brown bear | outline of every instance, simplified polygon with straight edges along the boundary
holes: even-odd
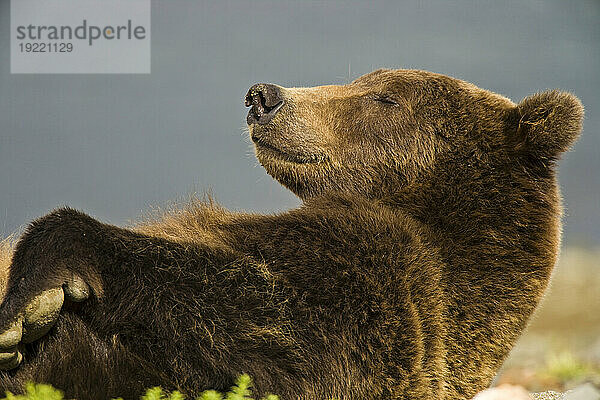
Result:
[[[157,385],[194,395],[207,388],[227,389],[238,375],[246,372],[254,378],[256,394],[277,393],[284,399],[468,399],[488,385],[543,295],[559,251],[561,205],[555,174],[557,158],[575,141],[582,128],[583,109],[576,96],[555,90],[526,97],[520,104],[457,79],[424,71],[380,69],[341,87],[287,88],[269,84],[253,85],[246,97],[249,130],[258,159],[268,173],[302,199],[301,207],[272,216],[229,212],[209,201],[200,201],[129,228],[107,225],[73,209],[61,208],[31,223],[12,251],[6,248],[3,258],[11,260],[6,293],[0,312],[0,389],[16,391],[28,380],[51,383],[77,399],[135,398],[148,386]]]

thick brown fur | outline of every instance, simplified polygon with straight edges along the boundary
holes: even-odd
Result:
[[[0,241],[0,299],[3,299],[7,284],[10,264],[12,259],[13,246],[14,246],[12,238],[7,238]]]
[[[18,391],[25,380],[46,381],[63,388],[69,397],[97,399],[120,395],[134,398],[145,386],[157,384],[193,395],[207,388],[227,389],[240,372],[252,374],[258,393],[277,392],[284,399],[468,399],[488,385],[544,293],[559,250],[561,205],[554,169],[560,153],[567,150],[582,129],[583,107],[573,95],[556,91],[533,95],[517,105],[505,98],[456,79],[423,71],[377,70],[348,85],[281,89],[285,104],[269,123],[249,127],[258,158],[268,173],[303,199],[302,207],[272,216],[228,212],[211,202],[198,201],[127,229],[103,224],[75,210],[63,208],[33,222],[17,244],[11,264],[7,295],[0,308],[0,331],[21,312],[34,295],[61,284],[75,272],[91,286],[93,295],[83,304],[66,303],[55,327],[43,339],[23,347],[23,366],[0,375],[0,388]],[[4,264],[12,257],[7,246],[1,255]]]

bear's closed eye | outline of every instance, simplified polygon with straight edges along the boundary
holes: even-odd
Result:
[[[373,96],[373,100],[378,101],[376,102],[382,103],[388,105],[398,105],[398,103],[392,98],[386,95],[378,95],[374,97]]]

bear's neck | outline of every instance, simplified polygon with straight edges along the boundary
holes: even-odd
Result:
[[[486,275],[497,269],[505,273],[529,271],[548,271],[542,266],[553,265],[560,242],[560,228],[561,204],[554,172],[549,169],[533,172],[526,169],[472,166],[461,170],[442,168],[427,178],[413,183],[394,196],[392,204],[427,226],[435,241],[434,245],[439,245],[451,269],[462,270],[485,271]]]
[[[533,174],[525,170],[515,172],[515,168],[473,168],[461,170],[442,168],[434,177],[408,186],[394,197],[393,204],[427,226],[432,246],[440,250],[444,261],[446,290],[450,300],[447,315],[449,328],[449,352],[455,354],[447,359],[460,364],[448,366],[457,371],[457,377],[477,371],[484,383],[488,383],[523,329],[546,288],[560,248],[560,199],[553,171],[547,170]],[[460,355],[462,350],[470,348],[489,355],[489,365],[472,365]]]

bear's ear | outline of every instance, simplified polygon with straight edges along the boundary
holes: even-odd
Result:
[[[523,151],[542,158],[555,158],[562,152],[567,151],[577,138],[582,130],[584,110],[580,100],[570,93],[553,90],[528,96],[518,104],[515,111],[517,124],[516,129],[516,137],[511,141],[517,151]]]

